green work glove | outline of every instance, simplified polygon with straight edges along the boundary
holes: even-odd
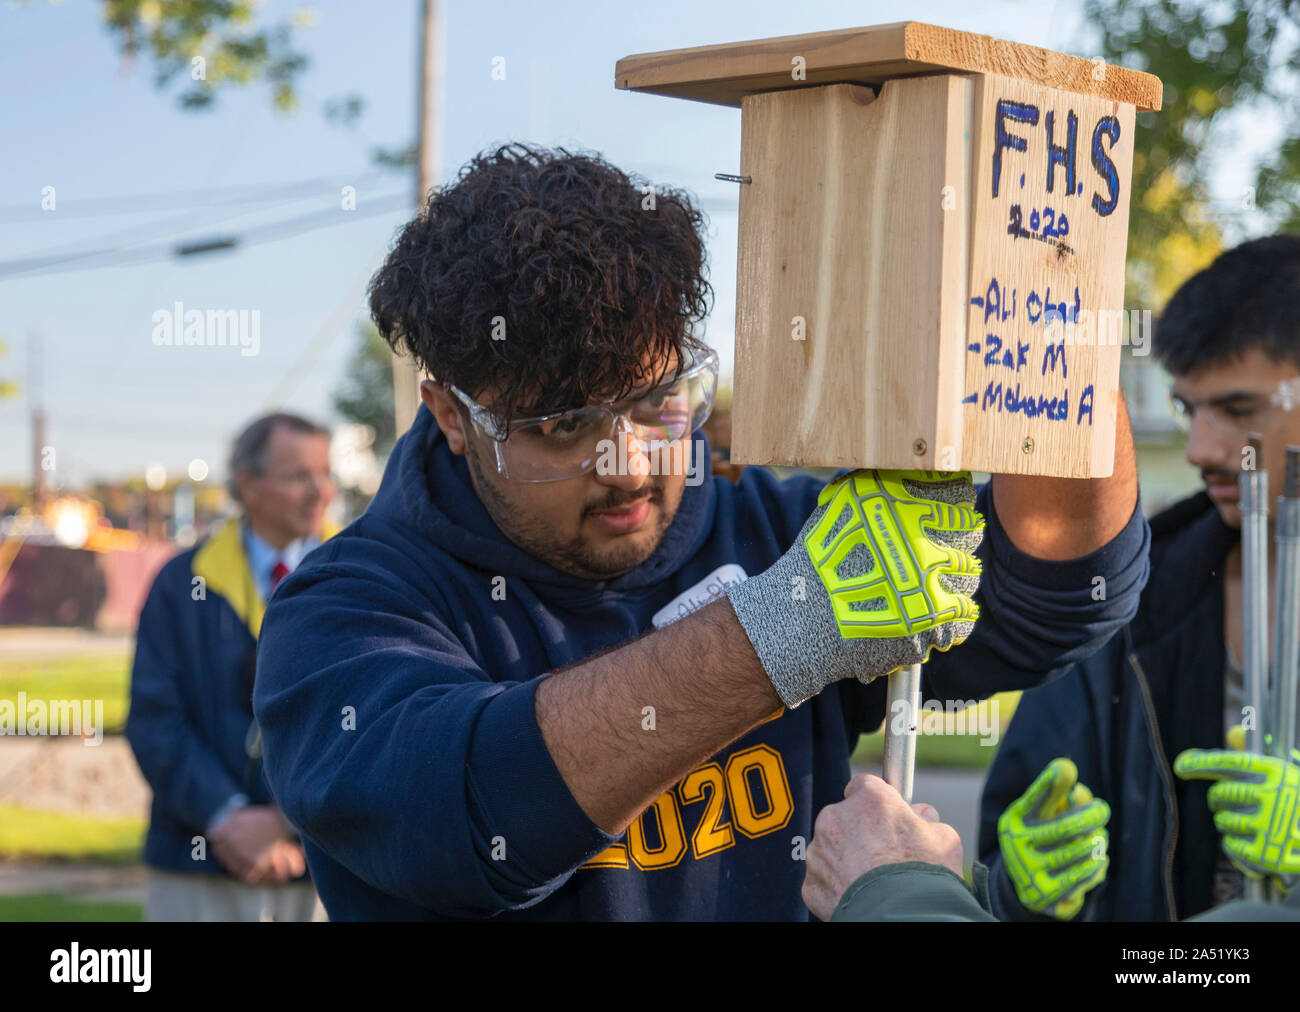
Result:
[[[1005,809],[998,822],[999,845],[1009,878],[1022,905],[1032,911],[1066,921],[1079,914],[1087,893],[1103,882],[1108,868],[1108,832],[1105,827],[1111,815],[1107,802],[1094,798],[1089,788],[1077,782],[1077,766],[1068,758],[1054,758],[1025,793]]]
[[[983,518],[973,510],[974,490],[968,473],[858,470],[828,483],[793,546],[766,571],[729,588],[727,597],[784,705],[794,708],[838,680],[854,677],[865,683],[904,666],[926,660],[932,649],[946,650],[969,637],[979,613],[973,600],[982,566],[973,554],[982,540]]]
[[[1300,751],[1292,751],[1290,762],[1280,757],[1242,751],[1188,749],[1175,759],[1174,772],[1186,779],[1206,779],[1218,781],[1209,789],[1207,802],[1214,815],[1215,826],[1223,836],[1223,847],[1233,864],[1251,879],[1271,878],[1284,893],[1300,878],[1300,827],[1296,826],[1300,805]],[[1229,744],[1239,744],[1244,736],[1235,727],[1229,734]]]

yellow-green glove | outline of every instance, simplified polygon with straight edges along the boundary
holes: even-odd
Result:
[[[828,484],[818,497],[822,515],[804,529],[802,539],[811,562],[829,594],[839,632],[845,638],[900,637],[926,631],[948,621],[968,622],[972,627],[979,610],[969,597],[946,585],[940,576],[979,575],[980,565],[971,553],[979,543],[984,519],[973,511],[974,493],[967,473],[862,471]],[[934,532],[974,532],[973,546],[965,552],[936,538]],[[849,555],[864,548],[876,559],[885,562],[865,573],[850,564]],[[943,486],[958,487],[958,495],[943,503],[935,493]]]
[[[983,538],[984,519],[973,508],[976,493],[966,472],[858,470],[830,482],[820,493],[818,504],[789,550],[764,572],[730,587],[726,594],[767,675],[786,706],[793,707],[821,692],[829,683],[852,677],[863,682],[927,658],[932,649],[945,650],[965,640],[973,631],[979,610],[973,600],[982,566],[975,553]]]
[[[1235,750],[1213,750],[1189,749],[1177,756],[1173,770],[1184,779],[1207,779],[1217,781],[1209,790],[1207,801],[1217,829],[1223,836],[1223,848],[1234,865],[1251,879],[1271,878],[1282,891],[1288,891],[1300,877],[1300,827],[1296,826],[1300,810],[1300,751],[1293,750],[1291,759]],[[1236,727],[1229,734],[1229,744],[1239,748],[1244,734]]]
[[[1111,810],[1105,800],[1095,798],[1086,786],[1077,782],[1077,766],[1068,758],[1054,758],[1025,793],[1005,809],[998,822],[999,844],[1007,874],[1022,905],[1031,911],[1067,921],[1079,913],[1087,893],[1103,882],[1109,865],[1107,824]]]

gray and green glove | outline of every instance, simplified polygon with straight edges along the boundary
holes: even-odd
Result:
[[[728,589],[729,600],[774,687],[787,707],[795,707],[841,679],[854,677],[865,683],[906,665],[925,661],[932,649],[946,650],[970,636],[979,612],[973,600],[982,566],[974,554],[983,537],[984,518],[974,511],[974,490],[968,473],[858,470],[828,483],[792,547],[766,571]]]
[[[1300,752],[1293,750],[1291,759],[1242,751],[1188,749],[1175,758],[1174,771],[1185,779],[1208,779],[1218,781],[1209,789],[1207,802],[1214,815],[1215,826],[1223,836],[1223,849],[1235,866],[1252,879],[1271,878],[1282,891],[1289,891],[1300,878],[1300,826],[1296,825],[1300,814]],[[1229,735],[1229,743],[1239,748],[1242,735],[1237,727]]]
[[[1005,809],[998,822],[999,844],[1007,874],[1022,905],[1033,912],[1068,921],[1079,913],[1088,892],[1103,882],[1108,868],[1108,832],[1105,828],[1111,810],[1104,800],[1094,798],[1089,788],[1077,782],[1077,766],[1068,758],[1054,758],[1025,793]]]

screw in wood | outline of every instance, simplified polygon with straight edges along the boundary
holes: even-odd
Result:
[[[913,453],[918,456],[923,456],[927,450],[927,445],[926,440],[917,438],[912,445]]]
[[[1022,451],[1025,453],[1032,453],[1034,448],[1034,442],[1032,437],[1026,437],[1022,443]]]

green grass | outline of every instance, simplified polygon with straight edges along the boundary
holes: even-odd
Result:
[[[19,691],[25,692],[27,700],[103,700],[104,733],[117,734],[124,728],[129,702],[130,680],[130,657],[126,654],[102,654],[85,656],[6,660],[0,678],[0,700],[10,700],[16,708]]]
[[[982,745],[983,738],[980,734],[924,733],[918,735],[916,760],[919,767],[948,767],[983,770],[990,765],[997,751],[996,744]],[[883,730],[861,736],[851,761],[855,765],[879,765],[882,760],[884,736]],[[1020,693],[1002,693],[992,698],[998,703],[997,742],[1007,728]]]
[[[139,862],[147,824],[144,818],[94,818],[77,814],[25,808],[16,805],[0,804],[0,859],[58,859],[116,864],[133,864]]]
[[[143,910],[141,905],[123,902],[78,900],[47,893],[10,896],[0,896],[0,922],[119,922],[143,920]]]
[[[922,767],[943,767],[973,769],[985,769],[990,765],[996,752],[996,746],[980,746],[980,738],[967,735],[920,735],[917,744],[916,763]],[[870,735],[862,735],[851,760],[854,765],[879,765],[883,758],[883,731]]]

